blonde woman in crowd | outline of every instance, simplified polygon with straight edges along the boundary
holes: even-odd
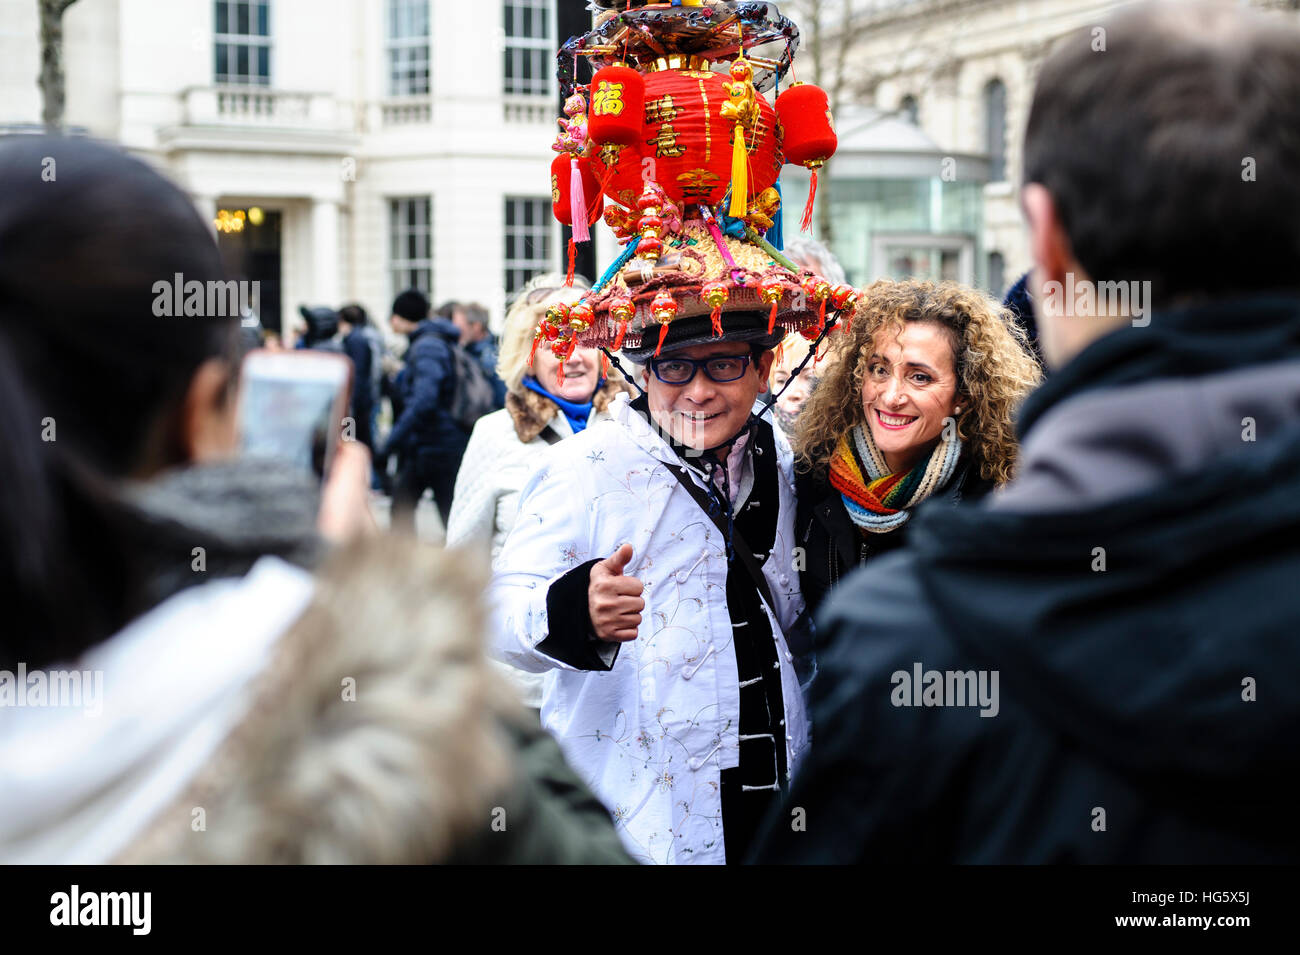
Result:
[[[580,278],[571,289],[564,286],[564,275],[552,273],[533,278],[521,291],[506,317],[497,372],[507,388],[505,408],[481,418],[474,428],[456,482],[454,499],[447,530],[448,547],[480,545],[490,549],[494,560],[513,524],[520,490],[547,447],[585,429],[588,423],[603,415],[616,394],[633,390],[617,372],[604,370],[605,358],[598,349],[578,348],[565,363],[563,381],[559,375],[559,362],[547,347],[538,348],[530,365],[529,358],[537,325],[552,304],[577,302],[588,285]],[[526,706],[540,708],[543,677],[502,665],[521,693]]]

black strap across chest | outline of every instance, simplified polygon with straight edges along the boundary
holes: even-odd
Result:
[[[775,478],[775,450],[770,433],[764,434],[761,426],[755,430],[753,453],[757,455],[754,465],[754,486],[750,503],[755,502],[775,513],[779,501]],[[759,593],[776,620],[780,618],[768,583],[753,550],[743,535],[737,521],[733,521],[730,530],[730,538],[733,552],[753,581]],[[725,537],[729,536],[727,522],[706,490],[693,481],[684,466],[666,462],[666,466]],[[776,535],[774,518],[772,522],[772,536]]]

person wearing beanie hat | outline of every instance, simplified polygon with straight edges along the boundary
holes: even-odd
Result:
[[[493,564],[493,654],[521,670],[546,674],[541,720],[610,811],[633,858],[650,863],[740,863],[764,814],[775,807],[809,747],[801,674],[809,672],[794,536],[794,481],[791,448],[764,412],[774,347],[791,331],[816,339],[834,327],[855,293],[793,263],[760,234],[772,228],[781,131],[772,107],[754,91],[789,66],[788,57],[752,62],[742,51],[798,34],[769,4],[710,4],[708,25],[692,7],[622,9],[622,21],[599,16],[596,31],[565,46],[617,72],[612,80],[593,79],[593,114],[617,112],[635,125],[651,110],[618,108],[639,84],[625,63],[638,63],[647,98],[658,91],[673,95],[674,125],[648,120],[639,138],[659,144],[658,162],[644,166],[612,145],[588,156],[577,147],[572,161],[606,165],[599,187],[619,204],[604,217],[625,249],[590,292],[549,308],[532,341],[564,362],[578,348],[599,347],[632,359],[643,395],[615,398],[605,418],[550,448],[520,494],[517,516]],[[664,48],[732,62],[729,103],[718,74],[689,67],[653,68]],[[630,21],[635,27],[618,63],[607,62],[602,33]],[[565,103],[568,116],[580,115],[584,96],[577,92]]]
[[[387,459],[396,453],[399,459],[397,477],[394,484],[391,528],[408,533],[414,533],[416,508],[426,489],[432,489],[444,529],[449,518],[457,474],[470,434],[457,423],[449,409],[456,380],[453,350],[460,337],[459,329],[447,319],[429,317],[430,305],[427,297],[417,289],[400,292],[393,302],[390,324],[394,331],[409,338],[404,367],[393,386],[401,409],[384,445],[377,453],[377,471],[384,474]]]
[[[430,316],[430,304],[428,299],[419,289],[408,289],[398,294],[393,303],[391,311],[393,315],[413,324],[417,324]]]

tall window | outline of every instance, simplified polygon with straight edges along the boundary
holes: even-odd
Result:
[[[410,288],[416,288],[428,295],[432,289],[432,250],[431,199],[427,197],[390,198],[390,267],[394,294]]]
[[[389,95],[395,97],[422,95],[430,92],[430,68],[429,7],[428,0],[388,0],[388,45]]]
[[[551,70],[548,61],[553,52],[550,25],[552,0],[505,0],[503,7],[505,43],[504,56],[503,89],[506,95],[549,96]]]
[[[998,182],[1006,180],[1006,87],[1000,79],[992,79],[984,88],[985,134],[985,148],[990,160],[990,173],[991,181]]]
[[[987,260],[987,288],[994,296],[1001,298],[1006,291],[1005,282],[1005,261],[1002,253],[994,251],[989,253]]]
[[[271,39],[270,34],[270,0],[215,0],[214,47],[214,69],[215,83],[219,85],[251,85],[266,86],[270,84]]]
[[[549,198],[507,197],[505,201],[505,288],[508,295],[513,294],[531,277],[552,267],[551,258],[551,202]]]

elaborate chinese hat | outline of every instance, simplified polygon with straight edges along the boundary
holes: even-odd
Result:
[[[622,351],[641,362],[666,345],[697,341],[703,315],[713,336],[774,344],[791,331],[816,339],[853,307],[858,293],[849,285],[833,285],[782,255],[779,174],[787,161],[810,168],[813,180],[801,227],[810,227],[817,171],[838,146],[825,92],[805,83],[781,87],[800,39],[797,27],[771,3],[728,0],[678,0],[672,3],[639,3],[634,0],[593,0],[595,29],[567,41],[558,53],[559,77],[566,100],[551,178],[554,215],[573,230],[574,242],[589,241],[591,227],[603,218],[624,250],[581,302],[552,308],[539,325],[533,349],[546,345],[563,361],[578,344]],[[575,83],[577,58],[585,57],[596,71],[587,87]]]

